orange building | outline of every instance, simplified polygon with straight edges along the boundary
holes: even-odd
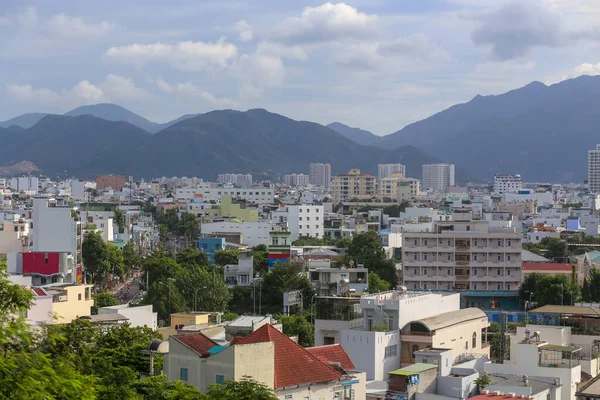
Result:
[[[116,191],[120,191],[125,185],[126,179],[124,176],[116,175],[99,175],[96,179],[96,188],[99,190],[108,189],[112,189]]]

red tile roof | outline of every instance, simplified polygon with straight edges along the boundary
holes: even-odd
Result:
[[[246,337],[237,341],[237,345],[250,344],[268,342],[273,342],[275,347],[274,372],[274,383],[275,389],[290,387],[319,382],[328,382],[341,379],[342,375],[329,365],[308,351],[271,325],[267,324],[261,327]]]
[[[35,294],[35,295],[40,296],[48,296],[48,294],[41,288],[37,288],[37,287],[32,289]]]
[[[202,357],[210,357],[208,350],[219,345],[212,340],[199,332],[194,334],[188,334],[174,335],[170,337],[178,341],[191,349]]]
[[[565,271],[572,272],[572,264],[566,263],[522,263],[522,271]]]
[[[318,346],[306,348],[306,350],[321,360],[326,363],[339,363],[342,368],[347,371],[354,370],[355,366],[352,362],[347,354],[344,350],[341,345],[337,344],[332,345]]]

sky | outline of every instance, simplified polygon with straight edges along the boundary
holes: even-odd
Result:
[[[500,94],[535,80],[550,84],[585,74],[600,74],[600,0],[362,0],[339,2],[281,0],[184,0],[170,1],[148,0],[91,1],[69,0],[38,1],[0,0],[0,121],[28,112],[63,113],[81,105],[108,102],[119,104],[153,121],[162,123],[188,113],[202,113],[217,109],[239,109],[263,108],[299,120],[308,120],[324,124],[337,121],[384,136],[455,104],[469,101],[476,95]]]

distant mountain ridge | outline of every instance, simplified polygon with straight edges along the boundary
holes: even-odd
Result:
[[[185,119],[192,118],[201,114],[186,114],[166,123],[156,123],[134,113],[119,105],[108,103],[100,103],[93,105],[86,105],[78,107],[64,114],[66,116],[73,116],[90,115],[110,121],[124,121],[143,129],[150,133],[155,133]],[[28,113],[9,119],[10,120],[0,122],[0,127],[5,128],[15,125],[26,129],[30,128],[36,124],[44,117],[53,114],[41,113]]]
[[[127,122],[106,120],[87,114],[76,116],[49,115],[41,119],[38,124],[17,134],[8,129],[0,129],[0,138],[5,146],[0,146],[0,166],[9,166],[24,160],[30,161],[51,177],[66,174],[90,179],[98,174],[114,173],[148,178],[160,176],[195,176],[213,180],[219,172],[249,172],[257,177],[272,178],[288,173],[307,172],[310,162],[330,162],[335,173],[345,173],[352,168],[360,168],[363,172],[376,173],[377,163],[398,162],[406,164],[408,176],[420,177],[422,164],[441,161],[412,146],[402,146],[393,150],[385,150],[370,146],[360,146],[331,129],[313,122],[297,121],[258,108],[245,112],[229,110],[214,111],[180,121],[153,135]],[[459,169],[456,180],[465,181],[467,173]]]
[[[325,126],[339,133],[343,136],[359,144],[364,145],[373,145],[377,143],[381,138],[371,132],[357,128],[351,127],[346,125],[339,122],[334,122]]]

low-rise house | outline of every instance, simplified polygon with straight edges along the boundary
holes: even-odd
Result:
[[[269,324],[273,326],[278,330],[282,330],[282,325],[279,323],[269,315],[265,316],[241,316],[230,322],[225,325],[226,340],[231,341],[236,337],[245,337],[247,336],[264,325]]]
[[[349,400],[365,398],[365,373],[345,370],[354,366],[341,347],[308,350],[303,348],[280,331],[268,324],[263,326],[246,337],[234,340],[229,347],[221,346],[214,341],[201,334],[176,335],[169,338],[169,353],[165,358],[165,371],[170,381],[181,380],[205,393],[211,384],[218,384],[228,380],[238,380],[248,376],[274,390],[276,397],[283,400],[293,399],[316,398]]]
[[[153,311],[152,305],[137,305],[129,303],[119,305],[103,307],[98,308],[98,315],[119,315],[125,317],[132,327],[141,327],[146,326],[155,330],[158,328],[158,318],[157,313]]]
[[[93,305],[93,300],[91,296],[92,285],[76,284],[51,284],[41,287],[35,287],[32,289],[36,297],[34,303],[27,313],[27,319],[34,324],[42,322],[51,322],[59,324],[68,323],[77,318],[91,315],[91,308]],[[52,302],[50,314],[48,316],[49,303],[50,298]]]
[[[248,252],[243,252],[238,254],[238,263],[225,265],[223,271],[225,283],[231,288],[235,286],[250,286],[254,276],[253,261],[253,256]]]

